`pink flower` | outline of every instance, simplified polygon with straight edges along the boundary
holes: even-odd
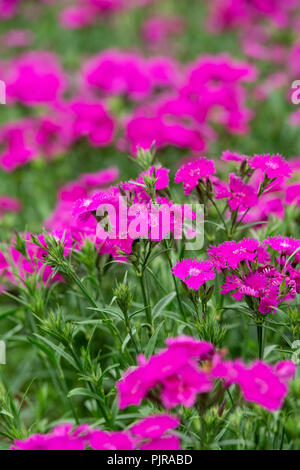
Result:
[[[133,99],[140,99],[148,96],[151,90],[151,84],[150,79],[147,73],[147,68],[144,60],[137,55],[116,51],[106,51],[101,53],[90,61],[86,66],[84,70],[84,77],[87,84],[94,88],[102,91],[103,93],[115,95],[124,94]]]
[[[90,435],[89,443],[92,449],[99,450],[134,450],[133,440],[129,433],[124,431],[120,432],[107,432],[96,430],[91,432],[91,437]]]
[[[60,15],[60,24],[64,27],[70,29],[76,29],[84,27],[91,25],[94,21],[95,17],[95,10],[92,8],[85,5],[76,5],[63,9]]]
[[[107,205],[117,206],[119,201],[120,193],[118,188],[112,187],[107,190],[100,191],[94,194],[91,198],[79,199],[76,202],[73,209],[73,216],[80,219],[83,222],[89,219],[92,213],[98,211],[99,207],[106,204]]]
[[[8,250],[8,254],[7,259],[11,261],[4,266],[5,270],[4,273],[5,275],[4,280],[13,285],[17,285],[19,283],[24,281],[35,273],[39,275],[40,281],[48,285],[53,282],[63,281],[61,274],[54,274],[54,271],[52,267],[45,264],[46,250],[47,246],[44,235],[37,236],[39,243],[45,248],[42,248],[33,243],[30,234],[25,234],[23,238],[24,238],[27,255],[26,257],[15,248],[15,240],[12,240],[11,245]],[[73,241],[71,235],[68,231],[64,230],[62,231],[54,231],[48,234],[55,238],[57,242],[61,242],[64,248],[64,256],[68,256],[72,249]],[[18,278],[15,277],[16,270],[18,273]]]
[[[167,87],[177,87],[180,79],[179,69],[179,65],[172,59],[168,57],[158,57],[149,58],[147,66],[152,86],[159,89]]]
[[[14,29],[1,36],[1,40],[2,40],[4,45],[9,48],[24,47],[31,45],[33,41],[33,37],[32,33],[28,30],[16,29]]]
[[[19,3],[23,0],[0,0],[0,18],[6,20],[4,19],[8,19],[12,17],[16,14]]]
[[[209,377],[197,366],[196,357],[200,360],[207,359],[213,350],[213,346],[208,343],[202,341],[198,341],[188,337],[178,337],[168,341],[168,348],[158,354],[153,356],[148,360],[143,356],[139,356],[139,366],[132,370],[127,371],[117,385],[119,393],[119,405],[121,409],[133,404],[138,405],[147,394],[149,390],[158,385],[162,386],[161,397],[163,404],[167,409],[182,403],[189,407],[194,405],[197,394],[209,391],[212,387]]]
[[[71,136],[69,130],[69,126],[66,126],[65,120],[66,116],[60,116],[56,115],[54,116],[41,117],[37,122],[37,127],[35,135],[35,141],[38,147],[38,152],[47,157],[51,157],[55,156],[60,155],[67,151],[71,143]]]
[[[265,173],[268,178],[272,179],[280,177],[291,177],[293,172],[290,166],[281,154],[272,154],[274,155],[267,154],[263,154],[261,155],[255,155],[249,162],[250,167],[261,170]]]
[[[248,367],[236,361],[235,368],[237,371],[237,377],[236,381],[241,388],[244,398],[248,401],[256,403],[270,411],[274,411],[280,408],[283,404],[284,399],[288,391],[288,387],[278,376],[272,367],[260,361],[256,361],[252,366]]]
[[[29,121],[22,120],[7,124],[0,129],[0,135],[2,143],[4,147],[3,151],[0,154],[0,165],[3,170],[7,172],[12,172],[17,168],[24,165],[35,158],[38,155],[36,143],[34,141],[34,131],[32,123]]]
[[[119,175],[119,169],[116,167],[112,167],[93,173],[88,173],[84,174],[80,177],[79,184],[81,183],[84,187],[88,188],[103,187],[110,185],[113,182],[118,179]]]
[[[292,256],[295,252],[294,259],[298,264],[300,261],[300,239],[295,239],[291,237],[286,237],[279,235],[276,236],[271,236],[264,240],[264,243],[269,246],[275,251],[279,252],[282,256]]]
[[[169,432],[180,425],[178,418],[165,414],[163,415],[159,415],[149,416],[139,422],[130,428],[130,432],[136,436],[138,440],[137,447],[141,450],[180,450],[180,442],[178,437]]]
[[[126,124],[126,138],[129,142],[132,153],[136,154],[138,147],[149,149],[155,143],[157,148],[163,147],[171,145],[181,148],[186,148],[198,152],[203,151],[206,146],[203,135],[202,129],[196,124],[177,119],[173,119],[169,116],[153,115],[155,116],[148,116],[140,112],[135,112]]]
[[[87,0],[87,1],[90,5],[94,7],[100,12],[108,12],[116,10],[120,10],[123,6],[124,2],[124,0]],[[84,4],[85,3],[87,2],[84,0]]]
[[[224,387],[230,387],[236,380],[237,376],[237,372],[234,366],[234,361],[224,360],[219,354],[215,354],[213,358],[211,373],[212,377],[216,379],[222,379]]]
[[[113,119],[109,115],[104,106],[100,103],[84,101],[76,101],[71,104],[70,108],[73,115],[72,129],[73,139],[76,140],[82,137],[87,137],[90,143],[93,147],[106,146],[112,142],[114,136],[115,126]]]
[[[72,430],[72,424],[66,424],[55,427],[52,432],[45,434],[35,434],[24,440],[14,440],[14,446],[11,447],[12,450],[84,450],[88,443],[90,431],[87,425],[80,426],[76,429]]]
[[[176,276],[180,278],[190,289],[198,290],[200,286],[210,280],[214,279],[216,275],[214,271],[213,264],[209,261],[203,261],[192,259],[184,259],[178,262],[172,269],[172,273]]]
[[[293,184],[295,185],[288,186],[286,189],[286,195],[285,193],[286,199],[286,204],[291,205],[289,204],[294,204],[294,203],[300,206],[300,184]]]
[[[208,160],[204,157],[201,157],[196,160],[193,160],[188,163],[183,165],[177,172],[175,178],[175,183],[183,182],[184,192],[187,197],[198,184],[199,180],[205,180],[215,173],[215,168],[213,160]]]
[[[245,160],[246,159],[247,161],[250,157],[247,156],[239,153],[230,151],[231,150],[227,150],[222,152],[221,160],[226,161],[230,161],[241,162]]]
[[[39,105],[45,103],[52,103],[60,96],[65,87],[65,77],[62,71],[55,55],[42,51],[38,51],[23,54],[13,63],[12,68],[6,77],[7,83],[7,96],[26,105]]]
[[[146,20],[143,25],[142,30],[142,35],[145,41],[153,48],[158,48],[163,45],[164,45],[168,38],[168,37],[177,35],[182,32],[184,27],[184,23],[180,17],[175,16],[163,17],[160,16],[156,17],[152,17]]]
[[[274,313],[276,308],[280,302],[288,298],[295,298],[296,294],[296,286],[295,281],[280,273],[274,267],[261,267],[255,272],[250,272],[241,277],[234,275],[228,275],[221,288],[221,292],[223,295],[235,291],[232,295],[234,299],[240,301],[245,296],[256,298],[258,302],[258,311],[263,314]],[[284,280],[288,292],[284,298],[280,297],[280,288]]]
[[[258,240],[250,238],[245,238],[239,242],[233,241],[227,241],[217,246],[213,246],[211,245],[207,251],[210,260],[215,268],[219,271],[222,269],[236,269],[242,261],[253,261],[257,258],[259,244]]]
[[[0,218],[7,212],[20,212],[22,206],[19,200],[8,196],[1,196],[0,194]]]
[[[179,369],[174,374],[170,375],[162,380],[163,388],[161,394],[161,398],[165,408],[169,409],[181,404],[188,408],[194,406],[198,393],[208,393],[212,388],[212,384],[210,379],[206,372],[200,371],[196,362],[190,361],[190,363],[185,365]]]
[[[294,378],[297,368],[297,367],[293,362],[288,360],[284,360],[277,363],[275,367],[275,372],[276,374],[282,382],[287,383]]]
[[[238,210],[240,211],[244,211],[256,205],[258,200],[257,193],[253,187],[243,182],[241,178],[236,176],[235,174],[231,173],[230,176],[229,191],[218,195],[217,194],[217,199],[227,197],[229,206],[232,211]]]
[[[180,441],[178,437],[174,435],[173,430],[179,426],[179,420],[175,417],[170,416],[166,414],[158,415],[149,416],[139,421],[127,431],[104,431],[100,429],[91,429],[88,424],[81,425],[73,429],[72,424],[66,424],[57,426],[49,434],[35,434],[24,440],[15,440],[11,450],[84,450],[89,447],[95,450],[104,450],[108,451],[115,450],[180,450]]]
[[[4,274],[3,273],[9,266],[3,253],[0,250],[0,275]]]

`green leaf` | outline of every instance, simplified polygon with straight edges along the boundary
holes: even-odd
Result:
[[[168,294],[164,297],[158,301],[158,302],[153,308],[152,312],[153,318],[156,318],[172,301],[176,295],[176,293],[177,292],[173,291],[169,294]]]
[[[162,321],[158,327],[157,327],[155,332],[150,339],[146,347],[144,352],[146,357],[150,357],[153,353],[155,349],[158,337],[159,334],[161,329],[164,324],[164,320],[163,323]]]
[[[70,398],[74,396],[84,396],[89,398],[96,399],[97,401],[101,400],[100,396],[93,392],[85,388],[81,387],[77,388],[75,388],[68,393],[68,398]]]
[[[60,356],[62,357],[68,362],[77,370],[78,370],[78,368],[74,360],[71,355],[48,339],[39,335],[35,333],[35,336],[39,338],[42,342],[46,343],[52,349]]]

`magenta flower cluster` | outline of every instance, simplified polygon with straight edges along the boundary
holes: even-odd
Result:
[[[119,393],[119,401],[121,409],[133,405],[139,405],[143,399],[147,398],[151,400],[152,396],[161,400],[162,405],[167,409],[182,405],[186,407],[193,407],[199,395],[206,394],[212,391],[216,379],[222,379],[224,388],[236,383],[240,387],[245,400],[256,403],[269,410],[273,411],[280,408],[288,391],[287,383],[294,377],[296,366],[290,361],[283,361],[271,366],[261,361],[257,361],[249,366],[245,364],[240,360],[232,361],[224,360],[222,356],[217,352],[212,344],[189,337],[181,336],[175,338],[166,339],[167,348],[147,360],[143,355],[138,357],[139,364],[137,368],[127,371],[117,385]]]

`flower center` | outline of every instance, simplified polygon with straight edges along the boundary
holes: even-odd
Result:
[[[196,276],[200,274],[201,272],[202,271],[197,268],[190,268],[189,271],[189,275],[192,276]]]

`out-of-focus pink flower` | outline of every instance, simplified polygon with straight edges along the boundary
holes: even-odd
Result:
[[[91,434],[89,441],[91,448],[97,450],[134,450],[134,441],[128,432],[123,431],[121,432],[106,432],[98,430],[94,430]]]
[[[148,360],[143,356],[139,356],[139,367],[128,371],[118,383],[117,385],[119,392],[120,407],[124,408],[132,404],[138,405],[146,395],[150,389],[158,385],[162,386],[161,397],[163,403],[166,408],[171,408],[181,403],[188,407],[193,406],[197,394],[208,392],[212,387],[208,375],[197,366],[196,357],[200,360],[208,358],[209,354],[213,352],[213,346],[208,343],[187,337],[179,337],[172,340],[168,340],[168,348],[158,354],[153,356]]]
[[[30,45],[33,41],[33,36],[31,32],[27,30],[11,30],[7,33],[1,35],[1,42],[8,48],[13,48],[26,47]]]
[[[29,106],[31,105],[48,104],[56,101],[65,89],[66,83],[65,75],[63,73],[55,55],[44,51],[37,51],[33,52],[25,53],[17,58],[11,65],[10,71],[6,75],[7,97]]]
[[[238,28],[250,26],[259,22],[263,18],[270,20],[271,22],[280,27],[286,26],[289,18],[297,4],[296,0],[288,0],[284,3],[279,0],[212,0],[210,3],[210,25],[212,30],[217,31],[232,28]]]
[[[17,10],[18,7],[22,0],[0,0],[0,18],[4,20],[12,17],[16,14]]]
[[[124,1],[125,0],[83,0],[84,3],[87,3],[99,10],[99,11],[104,12],[118,10],[123,7]]]
[[[86,83],[95,90],[103,91],[101,93],[116,95],[123,94],[128,96],[132,99],[139,99],[148,96],[151,90],[151,82],[147,72],[147,66],[145,60],[137,55],[112,50],[103,52],[91,60],[85,67],[83,72]]]
[[[44,261],[46,254],[46,250],[38,246],[33,243],[30,234],[25,234],[24,237],[27,255],[25,256],[15,249],[15,240],[11,240],[11,245],[8,249],[8,254],[2,253],[7,263],[6,267],[4,280],[9,284],[15,285],[26,280],[28,276],[32,276],[34,274],[39,274],[41,281],[46,284],[63,281],[61,274],[54,274],[52,267],[45,265]],[[55,239],[63,244],[64,250],[64,256],[68,256],[70,253],[72,248],[73,242],[70,232],[66,230],[61,231],[57,230],[50,233]],[[47,248],[44,235],[42,234],[37,237],[40,244]],[[15,272],[18,271],[18,278],[15,277]]]
[[[282,220],[284,219],[285,207],[282,199],[281,194],[267,194],[260,197],[257,203],[246,215],[243,219],[244,222],[247,223],[267,221],[271,215]],[[261,225],[259,223],[257,227]]]
[[[71,144],[71,135],[69,129],[69,127],[65,121],[66,116],[57,115],[53,116],[51,115],[42,117],[36,121],[35,137],[35,141],[37,145],[39,153],[48,157],[52,157],[63,154],[68,149]]]
[[[287,385],[280,379],[280,375],[270,366],[260,361],[258,361],[248,367],[238,362],[235,363],[235,368],[237,371],[237,382],[241,388],[244,398],[248,401],[257,403],[270,411],[274,411],[281,407],[288,390]]]
[[[53,431],[47,434],[35,434],[24,440],[15,440],[14,445],[10,448],[13,450],[84,450],[88,444],[90,431],[87,425],[80,426],[76,429],[72,430],[72,424],[66,424],[55,427]]]
[[[89,140],[92,146],[96,147],[109,145],[113,139],[115,128],[114,122],[102,104],[100,103],[81,101],[75,101],[70,105],[70,109],[73,114],[71,128],[74,141],[82,137],[87,137]]]
[[[129,141],[131,145],[131,150],[135,155],[139,146],[148,150],[155,142],[156,148],[172,145],[181,148],[191,149],[196,152],[199,152],[204,150],[206,146],[204,139],[203,134],[196,125],[191,125],[184,123],[173,122],[158,116],[153,117],[149,117],[137,114],[130,119],[126,128],[126,137]]]
[[[35,141],[35,137],[34,126],[32,122],[28,120],[24,120],[22,121],[18,121],[4,125],[0,130],[0,136],[4,149],[0,154],[0,165],[3,170],[7,172],[13,171],[17,168],[24,165],[38,156],[38,150]]]
[[[286,195],[285,193],[286,198],[286,202],[287,204],[291,204],[295,203],[298,205],[300,205],[300,184],[293,184],[295,185],[288,186],[286,189]]]
[[[138,442],[137,447],[141,450],[180,450],[180,441],[178,437],[169,432],[180,425],[178,418],[165,414],[163,415],[156,415],[150,416],[140,421],[130,428],[130,432],[137,437]]]
[[[109,186],[113,182],[118,179],[119,175],[119,169],[116,167],[113,167],[106,169],[93,173],[89,173],[83,174],[80,178],[79,182],[84,186],[88,188],[103,187]]]
[[[224,161],[228,161],[241,162],[245,160],[248,160],[250,157],[247,156],[239,153],[230,151],[231,150],[225,150],[227,151],[223,151],[222,154],[221,159]]]
[[[139,421],[127,431],[112,431],[108,432],[100,429],[91,429],[88,424],[81,425],[75,428],[69,423],[57,426],[50,432],[46,434],[33,434],[29,438],[22,440],[15,440],[11,450],[84,450],[89,447],[95,450],[104,450],[108,451],[117,450],[180,450],[180,441],[178,437],[174,435],[173,430],[179,426],[179,420],[175,417],[165,414],[149,416]]]
[[[180,35],[183,31],[185,25],[183,21],[180,17],[174,16],[164,17],[160,16],[158,17],[151,17],[145,21],[142,27],[142,35],[144,39],[150,47],[155,49],[165,44],[168,38],[172,36],[176,36]]]
[[[18,199],[7,196],[1,196],[0,194],[0,219],[7,212],[20,212],[20,211],[22,207],[21,203]]]
[[[59,18],[61,26],[70,29],[77,29],[85,27],[90,25],[94,22],[95,16],[95,9],[91,8],[86,5],[76,5],[63,9]]]
[[[147,63],[148,72],[151,82],[152,87],[160,89],[168,87],[169,89],[174,87],[178,87],[180,82],[181,76],[179,64],[169,57],[158,56],[150,58]]]

